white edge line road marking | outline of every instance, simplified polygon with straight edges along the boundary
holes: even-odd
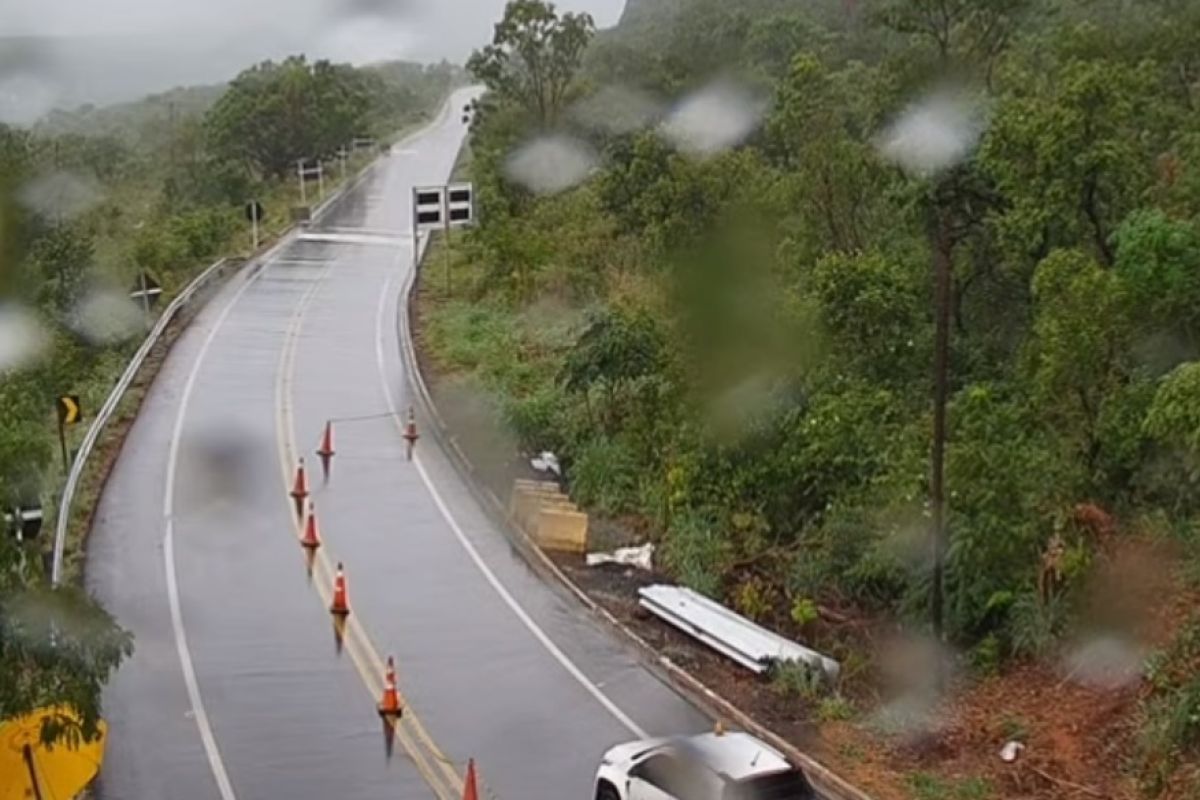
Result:
[[[626,728],[638,738],[649,738],[647,732],[640,727],[594,684],[557,646],[527,613],[495,575],[465,534],[432,481],[424,466],[418,453],[414,450],[413,463],[439,511],[466,552],[487,581],[516,616],[563,668]],[[394,268],[380,297],[377,315],[376,356],[386,406],[396,424],[401,424],[386,372],[384,345],[386,330],[383,324],[387,303],[391,294]],[[404,302],[403,297],[396,302]]]
[[[173,632],[191,708],[213,776],[223,800],[236,799],[203,703],[185,631],[178,588],[173,545],[174,531],[173,517],[175,480],[182,432],[190,399],[207,353],[227,318],[246,291],[256,282],[261,270],[259,265],[237,291],[214,322],[194,361],[182,394],[170,444],[167,467],[163,510],[165,521],[165,528],[163,556]]]

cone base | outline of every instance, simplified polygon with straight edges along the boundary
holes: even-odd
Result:
[[[319,541],[300,541],[303,548],[310,551],[314,551],[320,548],[321,544]]]
[[[335,606],[330,608],[330,613],[335,616],[343,619],[349,616],[351,612],[349,608],[340,608]]]
[[[377,705],[377,712],[380,717],[386,720],[399,720],[403,715],[403,708],[391,709],[386,709],[381,705]]]
[[[325,459],[330,459],[336,454],[333,450],[325,451],[319,450],[315,452],[320,458]]]

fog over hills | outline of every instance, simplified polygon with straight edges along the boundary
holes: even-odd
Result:
[[[228,80],[247,65],[297,52],[360,64],[389,59],[430,62],[446,59],[459,62],[490,39],[493,25],[501,17],[506,0],[256,0],[216,0],[187,4],[158,0],[17,0],[0,4],[0,82],[0,121],[28,124],[52,108],[72,108],[87,103],[100,105],[132,99],[182,85],[219,83]],[[616,24],[626,0],[557,0],[559,9],[591,12],[600,26]]]

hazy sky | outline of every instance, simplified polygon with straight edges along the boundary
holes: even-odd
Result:
[[[0,0],[0,30],[6,35],[78,35],[181,34],[219,38],[249,30],[314,36],[318,40],[337,29],[363,22],[381,33],[388,32],[432,55],[459,58],[490,35],[491,27],[501,14],[506,0],[192,0],[183,3],[176,0]],[[601,27],[614,24],[624,5],[624,0],[557,0],[556,5],[562,10],[591,12]]]
[[[301,51],[313,56],[360,62],[397,58],[422,61],[464,60],[471,50],[488,41],[506,0],[186,0],[0,0],[0,36],[72,37],[73,41],[41,49],[34,58],[0,52],[0,107],[34,93],[56,106],[120,100],[186,83],[219,82],[255,61]],[[559,9],[591,12],[601,28],[616,23],[626,0],[556,0]]]

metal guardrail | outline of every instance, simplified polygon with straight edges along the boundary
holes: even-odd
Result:
[[[223,258],[211,265],[187,285],[184,289],[164,310],[133,357],[89,427],[71,465],[59,504],[55,525],[55,538],[51,574],[52,585],[57,587],[61,581],[66,538],[73,502],[86,464],[101,434],[152,350],[158,344],[167,328],[183,309],[215,278],[224,276],[225,269],[236,263],[239,267],[259,261],[262,256],[254,256],[244,262]],[[372,173],[381,159],[375,159],[350,180],[334,191],[312,210],[311,217],[314,221],[323,215],[349,191],[356,187]],[[268,253],[297,229],[295,224],[281,231],[275,245],[261,252]]]
[[[101,434],[152,350],[159,342],[166,329],[188,303],[217,276],[223,277],[225,270],[233,263],[227,258],[223,258],[210,266],[186,286],[182,292],[174,298],[161,315],[133,357],[89,427],[71,465],[57,511],[51,579],[54,586],[59,584],[62,576],[65,542],[73,501],[87,461]]]
[[[687,588],[658,584],[639,589],[640,605],[661,619],[697,639],[757,674],[763,674],[776,664],[795,661],[821,671],[831,680],[836,680],[841,668],[837,661],[766,629],[721,605]]]

